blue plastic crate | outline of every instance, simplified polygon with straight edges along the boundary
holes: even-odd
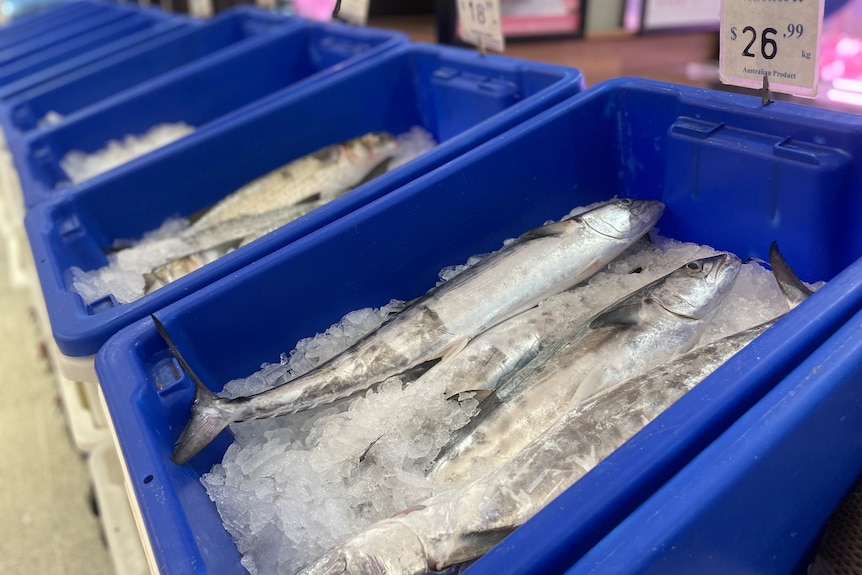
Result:
[[[93,65],[104,66],[105,62],[122,58],[128,50],[145,49],[149,46],[176,36],[201,25],[201,21],[191,18],[176,15],[170,18],[161,18],[154,20],[150,26],[144,26],[141,30],[110,42],[79,53],[67,55],[56,63],[43,66],[38,71],[34,71],[19,79],[0,86],[0,101],[8,100],[23,92],[37,88],[58,79],[62,82],[68,73]],[[7,109],[0,105],[0,120],[8,116]]]
[[[59,45],[69,42],[82,35],[89,34],[101,28],[131,17],[138,11],[137,6],[128,6],[118,5],[114,8],[107,10],[96,10],[82,18],[77,18],[70,22],[54,28],[47,32],[26,37],[5,46],[0,46],[0,66],[5,66],[26,58],[33,56],[44,50],[50,50]]]
[[[153,40],[52,78],[46,78],[38,84],[21,89],[15,85],[0,87],[0,97],[4,105],[0,106],[0,118],[9,140],[13,140],[38,127],[38,121],[51,111],[67,116],[121,92],[188,65],[221,57],[224,53],[250,49],[271,36],[298,24],[296,19],[250,7],[240,6],[224,12],[195,26],[172,31]]]
[[[580,90],[583,78],[577,70],[491,55],[482,57],[474,51],[431,45],[401,45],[374,58],[303,84],[185,138],[82,185],[57,200],[33,207],[25,219],[56,341],[63,355],[89,356],[122,327],[238,269],[410,181]],[[329,145],[370,131],[387,130],[398,135],[417,125],[426,128],[439,143],[433,150],[357,188],[309,214],[191,274],[132,303],[116,306],[108,299],[87,307],[66,283],[70,268],[93,269],[106,264],[104,252],[118,238],[134,238],[161,225],[169,216],[188,215],[215,202],[246,183],[295,158]],[[313,38],[355,33],[339,25],[306,27]],[[206,106],[202,96],[183,109],[188,114],[206,113],[225,100]],[[62,133],[84,138],[80,130],[53,132],[56,146]],[[161,119],[197,122],[195,116],[166,117],[163,109]]]
[[[757,573],[806,574],[830,514],[862,474],[862,404],[859,399],[862,388],[862,314],[857,314],[786,378],[566,573],[573,575],[582,573],[681,574]]]
[[[28,77],[35,75],[50,76],[86,63],[115,52],[142,40],[175,27],[184,20],[157,10],[136,10],[127,17],[105,26],[100,27],[51,46],[26,57],[4,65],[0,65],[0,86],[6,87],[13,83],[28,85],[33,80]]]
[[[116,10],[117,5],[111,2],[103,2],[83,0],[58,5],[20,19],[14,19],[6,26],[0,29],[0,49],[6,48],[39,35],[53,32],[97,13],[107,12]]]
[[[658,226],[663,235],[763,259],[774,239],[803,279],[830,282],[666,412],[662,421],[685,421],[685,425],[667,426],[654,422],[470,568],[467,573],[562,573],[829,337],[862,306],[862,261],[857,260],[862,236],[855,222],[862,174],[862,118],[779,102],[764,108],[758,98],[640,80],[607,82],[565,101],[421,177],[155,313],[203,382],[215,390],[231,379],[246,376],[293,347],[298,340],[321,331],[351,310],[419,296],[435,284],[439,269],[499,247],[502,241],[580,205],[617,196],[662,199],[668,207]],[[203,572],[223,574],[243,572],[236,551],[199,479],[222,455],[232,439],[227,431],[188,464],[180,467],[169,460],[173,445],[189,417],[194,385],[174,361],[149,319],[144,318],[113,336],[96,355],[96,368],[159,567],[165,573]],[[717,394],[708,408],[700,404],[707,393]]]

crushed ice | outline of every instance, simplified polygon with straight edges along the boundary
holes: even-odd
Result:
[[[246,422],[230,426],[236,438],[219,464],[201,478],[243,557],[242,563],[252,573],[294,573],[342,539],[444,488],[426,479],[424,469],[453,431],[465,422],[476,406],[475,400],[445,401],[439,389],[407,384],[394,378],[363,394],[314,411],[268,420]],[[694,259],[718,253],[710,247],[667,239],[653,232],[651,241],[642,241],[578,289],[584,318],[632,291]],[[260,392],[288,378],[294,378],[348,347],[397,312],[402,302],[394,301],[380,308],[353,311],[324,333],[298,342],[296,349],[247,378],[228,383],[221,394],[232,397]],[[706,342],[768,320],[787,311],[787,305],[769,269],[753,262],[744,264],[735,285],[700,343]],[[441,270],[441,280],[446,281],[481,258],[475,256],[466,264]],[[553,305],[550,299],[540,305]]]
[[[62,168],[72,183],[78,183],[110,170],[172,142],[193,132],[195,128],[185,123],[180,122],[155,125],[141,135],[127,135],[121,140],[109,140],[104,148],[91,153],[75,150],[70,151],[64,155],[60,162]],[[56,117],[51,119],[56,122]]]
[[[53,110],[46,113],[38,122],[38,128],[45,128],[61,122],[64,118],[61,114]]]

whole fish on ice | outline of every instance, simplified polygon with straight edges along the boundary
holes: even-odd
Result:
[[[179,278],[224,254],[310,211],[384,171],[388,162],[396,153],[399,144],[392,135],[384,132],[372,132],[340,144],[331,145],[295,160],[252,181],[227,196],[202,214],[175,238],[166,241],[180,246],[170,248],[175,258],[146,275],[148,293]]]
[[[335,547],[301,571],[301,575],[419,575],[448,568],[480,557],[577,481],[631,437],[775,322],[775,319],[696,348],[643,374],[616,384],[578,404],[551,424],[549,428],[503,465],[463,486],[450,489],[411,506],[392,517],[380,521]],[[792,308],[811,293],[783,263],[774,245],[771,254],[775,275]]]
[[[479,414],[444,447],[428,474],[437,481],[461,482],[482,472],[502,465],[558,418],[583,400],[607,387],[646,371],[694,347],[715,312],[735,282],[741,263],[735,255],[725,253],[692,261],[609,306],[559,342],[540,351],[532,361],[503,383],[497,391],[479,405]]]
[[[286,384],[252,396],[229,399],[218,398],[204,386],[198,384],[190,420],[175,446],[174,459],[178,464],[188,461],[230,423],[279,416],[316,407],[346,397],[420,364],[459,350],[473,337],[502,321],[536,305],[550,295],[566,289],[590,277],[639,239],[657,222],[665,206],[659,201],[624,199],[605,203],[574,217],[542,226],[524,234],[450,280],[434,288],[353,346],[306,374]]]

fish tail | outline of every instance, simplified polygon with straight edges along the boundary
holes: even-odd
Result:
[[[778,248],[777,242],[773,241],[770,246],[769,255],[769,260],[775,278],[791,309],[795,307],[814,292],[804,284],[783,257]]]
[[[172,460],[179,465],[185,464],[218,436],[234,419],[219,405],[226,400],[219,398],[203,385],[196,381],[196,388],[194,401],[192,405],[190,420],[185,427],[175,445]]]
[[[165,327],[155,315],[149,314],[158,332],[167,345],[171,353],[183,369],[195,383],[195,395],[191,410],[191,416],[175,445],[172,460],[178,464],[185,464],[205,447],[223,430],[233,421],[229,410],[223,406],[230,404],[229,400],[221,399],[205,386],[182,355]]]

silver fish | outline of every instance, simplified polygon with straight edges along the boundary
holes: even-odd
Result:
[[[200,229],[212,226],[238,217],[260,214],[300,203],[315,195],[326,201],[361,182],[373,168],[392,156],[396,151],[397,143],[393,135],[383,132],[374,132],[352,139],[344,143],[328,146],[291,162],[256,179],[228,195],[196,220],[192,227]]]
[[[463,486],[451,489],[413,505],[392,517],[378,522],[332,549],[301,571],[300,575],[419,575],[448,568],[480,557],[578,480],[691,389],[776,322],[778,318],[696,348],[641,375],[616,384],[581,403],[554,422],[548,429],[502,466]],[[770,256],[779,286],[802,285],[789,268],[780,264],[777,248],[773,247]],[[810,290],[806,288],[785,294],[792,308]]]
[[[682,395],[762,331],[762,328],[720,340],[679,357],[643,375],[611,388],[578,405],[498,469],[488,473],[461,487],[453,488],[416,504],[392,517],[379,522],[334,548],[302,571],[301,575],[350,575],[423,574],[480,557],[574,483]]]
[[[694,347],[715,312],[735,282],[741,263],[735,255],[725,253],[692,261],[614,303],[556,344],[546,348],[479,406],[479,414],[446,445],[429,471],[429,475],[439,482],[449,481],[462,482],[482,471],[499,467],[544,430],[563,413],[602,389],[646,371]]]
[[[397,151],[398,143],[392,135],[384,132],[375,132],[358,137],[341,144],[331,145],[295,160],[258,178],[236,190],[198,216],[192,224],[180,233],[178,238],[171,238],[163,243],[182,244],[170,249],[175,258],[145,274],[146,294],[185,275],[242,245],[303,215],[385,170],[387,163]]]
[[[201,229],[186,228],[175,238],[170,238],[162,243],[165,252],[170,253],[173,259],[145,274],[145,292],[149,293],[199,268],[309,212],[323,204],[318,200],[311,200],[261,214],[243,216]],[[146,249],[154,249],[150,246]]]
[[[204,386],[197,385],[190,421],[180,436],[174,451],[174,460],[180,464],[188,461],[230,423],[279,416],[309,409],[346,397],[427,361],[443,357],[462,348],[469,339],[512,316],[534,306],[550,295],[568,288],[590,277],[645,234],[661,216],[664,206],[659,201],[626,199],[608,202],[575,217],[542,226],[526,233],[448,281],[434,288],[352,347],[291,382],[259,394],[229,400],[218,398]]]

